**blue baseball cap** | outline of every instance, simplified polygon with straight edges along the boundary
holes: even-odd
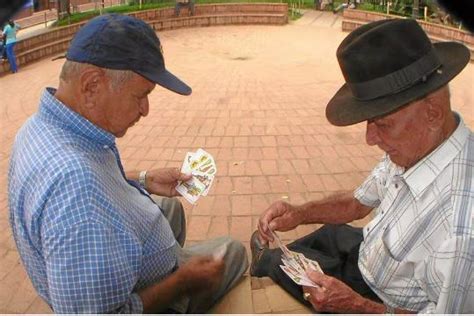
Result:
[[[178,78],[166,70],[163,55],[163,51],[159,39],[154,31],[148,24],[141,20],[130,16],[117,14],[106,14],[94,18],[81,27],[72,40],[65,57],[72,61],[91,64],[99,67],[120,70],[130,70],[163,87],[182,95],[191,95],[192,89]]]

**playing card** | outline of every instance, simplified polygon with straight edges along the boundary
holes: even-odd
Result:
[[[195,178],[194,177],[189,180],[185,182],[181,182],[176,188],[176,189],[186,200],[192,204],[194,204],[198,199],[206,188],[207,187]]]
[[[206,196],[213,182],[214,178],[214,176],[212,176],[206,173],[198,171],[195,171],[192,173],[194,178],[195,178],[200,182],[205,185],[206,188],[205,189],[202,194],[204,196]]]
[[[315,261],[307,258],[303,256],[305,261],[306,261],[307,266],[306,270],[310,268],[314,270],[324,274],[324,273],[321,268],[318,262]]]
[[[185,157],[181,170],[181,172],[186,174],[191,173],[190,164],[195,153],[193,152],[187,152],[185,156]]]
[[[189,167],[191,171],[197,170],[203,172],[202,170],[198,170],[199,167],[204,166],[210,166],[215,165],[212,155],[200,148],[195,153],[191,159],[189,163]],[[215,167],[212,174],[216,173]]]
[[[277,245],[282,251],[284,256],[289,259],[291,255],[289,250],[288,249],[281,241],[281,240],[277,234],[277,233],[271,230],[270,231],[274,239],[274,241]]]
[[[307,259],[302,254],[291,251],[290,250],[291,256],[291,257],[301,268],[304,272],[308,267],[308,266],[305,259]]]
[[[307,278],[301,275],[297,274],[291,271],[291,269],[286,266],[282,265],[280,265],[280,267],[293,281],[299,285],[306,286],[315,287],[319,287],[316,284]]]
[[[281,260],[284,265],[280,265],[281,268],[296,284],[314,287],[320,287],[310,280],[305,272],[310,268],[316,271],[323,272],[319,265],[316,261],[306,258],[303,254],[291,251],[282,243],[279,237],[275,231],[271,231],[275,242],[282,251],[282,256]]]
[[[281,259],[285,266],[286,266],[292,269],[291,270],[295,271],[295,273],[299,274],[303,274],[306,272],[293,260],[288,260],[283,258]]]
[[[192,182],[190,179],[186,184],[180,183],[177,185],[176,190],[186,198],[190,203],[194,204],[200,196],[206,196],[208,193],[213,182],[217,169],[212,155],[200,148],[195,152],[187,152],[181,168],[181,173],[192,174]]]
[[[204,160],[204,162],[202,164],[198,165],[196,169],[195,170],[200,172],[209,174],[210,175],[215,175],[216,171],[217,171],[215,163],[213,159],[211,158]]]
[[[213,258],[216,260],[222,260],[224,257],[226,253],[227,249],[227,245],[225,244],[217,248],[215,252],[213,254]]]

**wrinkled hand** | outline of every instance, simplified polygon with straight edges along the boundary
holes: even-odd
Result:
[[[225,266],[223,259],[216,259],[211,256],[198,256],[190,259],[185,265],[181,266],[178,270],[185,286],[190,293],[194,290],[198,290],[203,289],[207,291],[211,291],[217,288],[220,283],[221,282]]]
[[[158,195],[167,197],[171,197],[179,195],[175,188],[179,181],[185,181],[190,180],[192,176],[181,173],[178,168],[161,168],[163,169],[148,170],[146,178],[146,187],[148,192]]]
[[[315,283],[321,287],[319,288],[303,286],[303,292],[311,294],[309,301],[313,306],[315,310],[320,312],[343,313],[359,313],[361,312],[359,307],[364,298],[354,291],[351,288],[341,281],[335,278],[310,269],[307,272],[307,276]]]
[[[277,201],[272,204],[259,218],[258,227],[259,233],[261,238],[263,242],[273,241],[273,237],[270,230],[287,231],[293,229],[299,225],[302,221],[300,212],[292,205],[283,201]]]

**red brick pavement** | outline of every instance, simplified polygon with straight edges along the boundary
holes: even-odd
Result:
[[[118,143],[126,169],[142,169],[158,167],[180,166],[186,152],[203,147],[215,156],[218,168],[217,178],[208,197],[202,198],[194,208],[185,202],[189,226],[188,238],[191,243],[221,235],[229,234],[247,244],[259,215],[272,201],[283,199],[296,203],[323,197],[333,192],[351,190],[361,182],[382,154],[378,149],[369,147],[364,143],[364,124],[342,128],[330,126],[325,119],[324,111],[326,103],[343,82],[335,56],[335,49],[346,34],[340,32],[340,21],[331,14],[311,12],[296,23],[284,26],[234,26],[177,30],[160,33],[167,62],[167,67],[193,87],[193,94],[185,98],[158,87],[150,95],[151,110],[148,117],[144,118]],[[4,189],[0,194],[0,312],[43,312],[48,310],[35,293],[20,263],[8,226],[6,187],[8,158],[13,138],[18,129],[37,108],[37,102],[44,86],[56,86],[62,61],[45,61],[21,68],[19,73],[0,78],[0,93],[2,100],[0,107],[1,138],[0,143],[0,182]],[[469,65],[452,83],[453,107],[462,114],[469,126],[474,127],[472,79],[474,68]],[[284,239],[289,240],[306,234],[318,226],[308,225],[284,234]],[[256,302],[254,312],[283,311],[269,302]],[[252,285],[254,300],[262,295],[261,288]],[[275,290],[270,286],[267,295]]]

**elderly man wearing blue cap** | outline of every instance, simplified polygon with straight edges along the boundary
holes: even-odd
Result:
[[[91,20],[78,31],[69,47],[61,74],[58,90],[47,88],[42,95],[38,112],[27,121],[18,133],[13,148],[9,173],[9,196],[10,220],[14,236],[22,261],[35,288],[56,313],[139,313],[144,312],[193,313],[204,312],[235,285],[248,266],[245,248],[240,242],[224,237],[183,248],[186,233],[185,218],[180,202],[172,197],[177,195],[175,188],[177,181],[190,178],[175,169],[164,169],[146,172],[124,172],[115,142],[115,137],[121,137],[143,116],[148,115],[149,105],[148,96],[157,84],[182,95],[189,95],[192,89],[165,69],[160,42],[154,31],[143,21],[123,15],[104,15]]]
[[[319,311],[342,313],[474,313],[473,257],[474,161],[474,134],[464,123],[460,115],[451,110],[448,83],[463,69],[470,59],[470,52],[464,45],[453,42],[432,43],[415,20],[398,19],[373,22],[356,29],[343,40],[337,51],[337,57],[346,82],[328,103],[326,113],[329,122],[337,126],[345,126],[366,121],[366,141],[368,145],[376,145],[386,153],[364,183],[352,193],[342,194],[296,206],[282,201],[273,203],[260,217],[258,229],[251,238],[252,262],[250,271],[253,276],[269,276],[302,302]],[[289,250],[304,254],[308,258],[319,262],[322,271],[307,269],[304,276],[316,287],[299,286],[280,269],[282,250],[267,248],[267,242],[274,240],[272,231],[286,231],[307,223],[327,224],[318,230],[288,245]],[[362,229],[345,224],[371,215],[371,221]]]

